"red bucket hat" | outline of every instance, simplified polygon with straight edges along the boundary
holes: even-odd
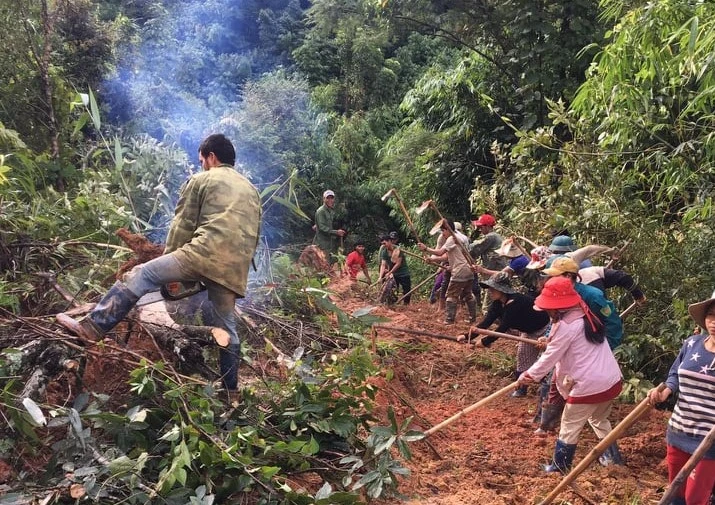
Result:
[[[581,304],[581,298],[576,291],[571,280],[565,277],[551,277],[545,284],[540,294],[535,300],[535,308],[541,310],[554,310],[565,309],[577,306]]]

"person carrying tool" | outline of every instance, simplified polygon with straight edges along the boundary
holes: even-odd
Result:
[[[539,381],[553,369],[554,382],[560,393],[566,400],[559,433],[551,463],[543,467],[545,471],[567,473],[572,464],[581,430],[588,421],[598,438],[602,440],[612,429],[608,419],[613,401],[620,394],[622,387],[622,375],[618,364],[606,341],[605,327],[577,292],[573,283],[569,278],[557,276],[548,280],[534,302],[535,308],[547,312],[552,324],[545,350],[536,362],[518,378],[519,385],[525,385]],[[599,460],[603,464],[622,464],[620,453],[615,442],[608,447]]]
[[[564,256],[552,256],[546,263],[546,267],[542,272],[549,277],[564,277],[574,284],[574,288],[582,298],[593,314],[597,316],[605,329],[606,339],[611,349],[615,349],[621,342],[623,335],[623,324],[614,304],[606,298],[602,291],[592,286],[588,286],[579,282],[579,266],[574,259]],[[558,390],[552,379],[547,390],[545,385],[541,393],[542,403],[542,413],[540,423],[535,433],[540,435],[555,429],[564,407],[565,400]]]
[[[666,457],[670,484],[715,424],[715,291],[711,298],[688,306],[688,312],[697,325],[705,330],[705,333],[692,335],[685,340],[679,353],[672,365],[665,381],[666,388],[660,391],[653,387],[648,393],[649,404],[654,405],[663,402],[674,393],[678,393],[678,397],[666,431],[667,452]],[[671,503],[675,505],[708,505],[711,501],[711,494],[715,485],[715,446],[711,446],[697,464]]]
[[[357,276],[360,271],[362,271],[370,285],[372,283],[369,272],[366,260],[364,255],[365,247],[361,240],[356,241],[354,249],[346,258],[345,268],[349,276],[352,281],[357,281]]]
[[[83,339],[89,341],[99,341],[126,316],[141,296],[170,283],[199,281],[206,284],[214,318],[230,336],[228,347],[220,348],[219,361],[223,384],[228,391],[236,391],[240,349],[236,326],[235,299],[245,297],[249,268],[258,243],[262,211],[260,197],[255,187],[234,169],[235,151],[233,144],[223,134],[213,134],[204,139],[199,148],[199,158],[203,171],[194,175],[182,186],[163,255],[136,267],[126,274],[124,282],[116,282],[87,317],[77,321],[66,314],[57,314],[57,322]]]
[[[379,255],[380,263],[380,268],[378,281],[382,282],[390,278],[394,279],[395,283],[402,288],[404,297],[403,302],[405,305],[409,305],[411,295],[407,294],[411,291],[411,279],[405,253],[397,246],[398,238],[397,232],[393,231],[381,237],[381,247]]]
[[[548,327],[549,319],[548,315],[542,311],[534,310],[534,300],[530,296],[519,293],[511,286],[509,277],[506,273],[500,272],[484,281],[480,281],[480,285],[488,290],[488,294],[492,302],[486,315],[475,327],[487,330],[495,321],[500,320],[496,332],[506,333],[511,330],[518,330],[524,338],[528,338],[534,341],[534,346],[520,341],[517,348],[517,361],[514,373],[515,380],[538,359],[539,350],[536,346],[538,338],[544,335]],[[477,340],[477,347],[489,347],[498,337],[484,336]],[[515,390],[511,397],[524,397],[527,393],[527,387],[523,385]],[[470,329],[469,334],[459,336],[457,341],[468,340],[474,332]]]
[[[438,257],[446,254],[448,258],[450,273],[446,294],[445,315],[445,324],[455,324],[456,314],[458,301],[465,301],[469,312],[469,323],[476,322],[477,313],[476,300],[472,292],[474,274],[465,256],[456,241],[460,241],[465,248],[468,243],[468,238],[460,232],[455,229],[454,222],[448,219],[442,219],[441,232],[445,238],[443,247],[435,250],[420,241],[417,246],[423,251]]]
[[[336,262],[335,254],[338,246],[338,240],[346,235],[345,229],[333,229],[334,223],[335,211],[334,207],[335,203],[335,193],[329,189],[323,192],[323,204],[317,210],[315,214],[315,234],[313,244],[318,246],[325,254],[331,266]]]

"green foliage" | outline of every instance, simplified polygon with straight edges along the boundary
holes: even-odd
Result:
[[[309,354],[299,356],[286,382],[265,381],[261,389],[244,388],[240,405],[227,411],[212,388],[177,383],[161,364],[146,363],[132,372],[130,384],[135,396],[124,409],[111,411],[106,407],[107,396],[81,393],[71,406],[52,407],[26,400],[23,408],[8,409],[7,421],[22,437],[38,446],[52,446],[54,464],[48,466],[42,485],[76,486],[91,499],[140,503],[158,499],[179,503],[215,500],[222,502],[239,496],[259,498],[261,503],[361,503],[357,490],[367,485],[367,494],[374,499],[392,492],[397,484],[396,476],[408,473],[391,452],[393,445],[404,458],[410,458],[408,443],[420,439],[422,434],[409,430],[410,418],[398,423],[393,411],[388,412],[390,426],[376,426],[371,412],[375,391],[367,379],[375,372],[370,353],[360,345],[351,351],[320,358]],[[324,483],[314,496],[291,488],[290,473],[310,471],[317,467]],[[4,387],[3,404],[12,405],[14,390],[20,385],[11,381]],[[33,494],[36,485],[26,481],[24,489],[14,489],[20,495]],[[0,368],[11,373],[11,352]],[[11,444],[4,443],[2,456],[10,459]],[[344,455],[336,464],[335,453]]]

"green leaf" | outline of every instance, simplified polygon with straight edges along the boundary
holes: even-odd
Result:
[[[266,479],[270,479],[275,475],[281,470],[281,468],[276,466],[263,466],[260,468],[262,476]]]
[[[91,89],[89,89],[89,110],[92,120],[95,129],[100,130],[101,126],[100,112],[94,95]]]

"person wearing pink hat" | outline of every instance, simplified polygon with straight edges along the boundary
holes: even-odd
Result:
[[[571,280],[565,277],[553,277],[546,282],[540,294],[535,300],[535,308],[547,312],[552,324],[545,351],[534,364],[519,377],[518,384],[527,384],[540,381],[553,368],[555,381],[560,393],[566,400],[552,462],[544,467],[545,471],[567,473],[571,466],[581,432],[587,420],[598,438],[602,440],[611,430],[611,424],[608,418],[614,399],[620,394],[622,387],[622,376],[619,366],[608,345],[603,325],[597,316],[593,314],[577,292]],[[603,464],[623,464],[617,445],[613,443],[598,460]]]
[[[668,467],[669,483],[673,480],[715,424],[715,291],[710,298],[699,303],[691,304],[688,308],[689,314],[699,327],[704,329],[706,333],[698,333],[687,338],[670,369],[663,391],[653,388],[648,393],[648,401],[652,405],[663,402],[674,393],[678,393],[678,397],[666,431],[667,452],[666,457]],[[679,490],[671,503],[677,505],[706,505],[712,502],[712,494],[715,484],[715,446],[711,446],[698,463]]]

